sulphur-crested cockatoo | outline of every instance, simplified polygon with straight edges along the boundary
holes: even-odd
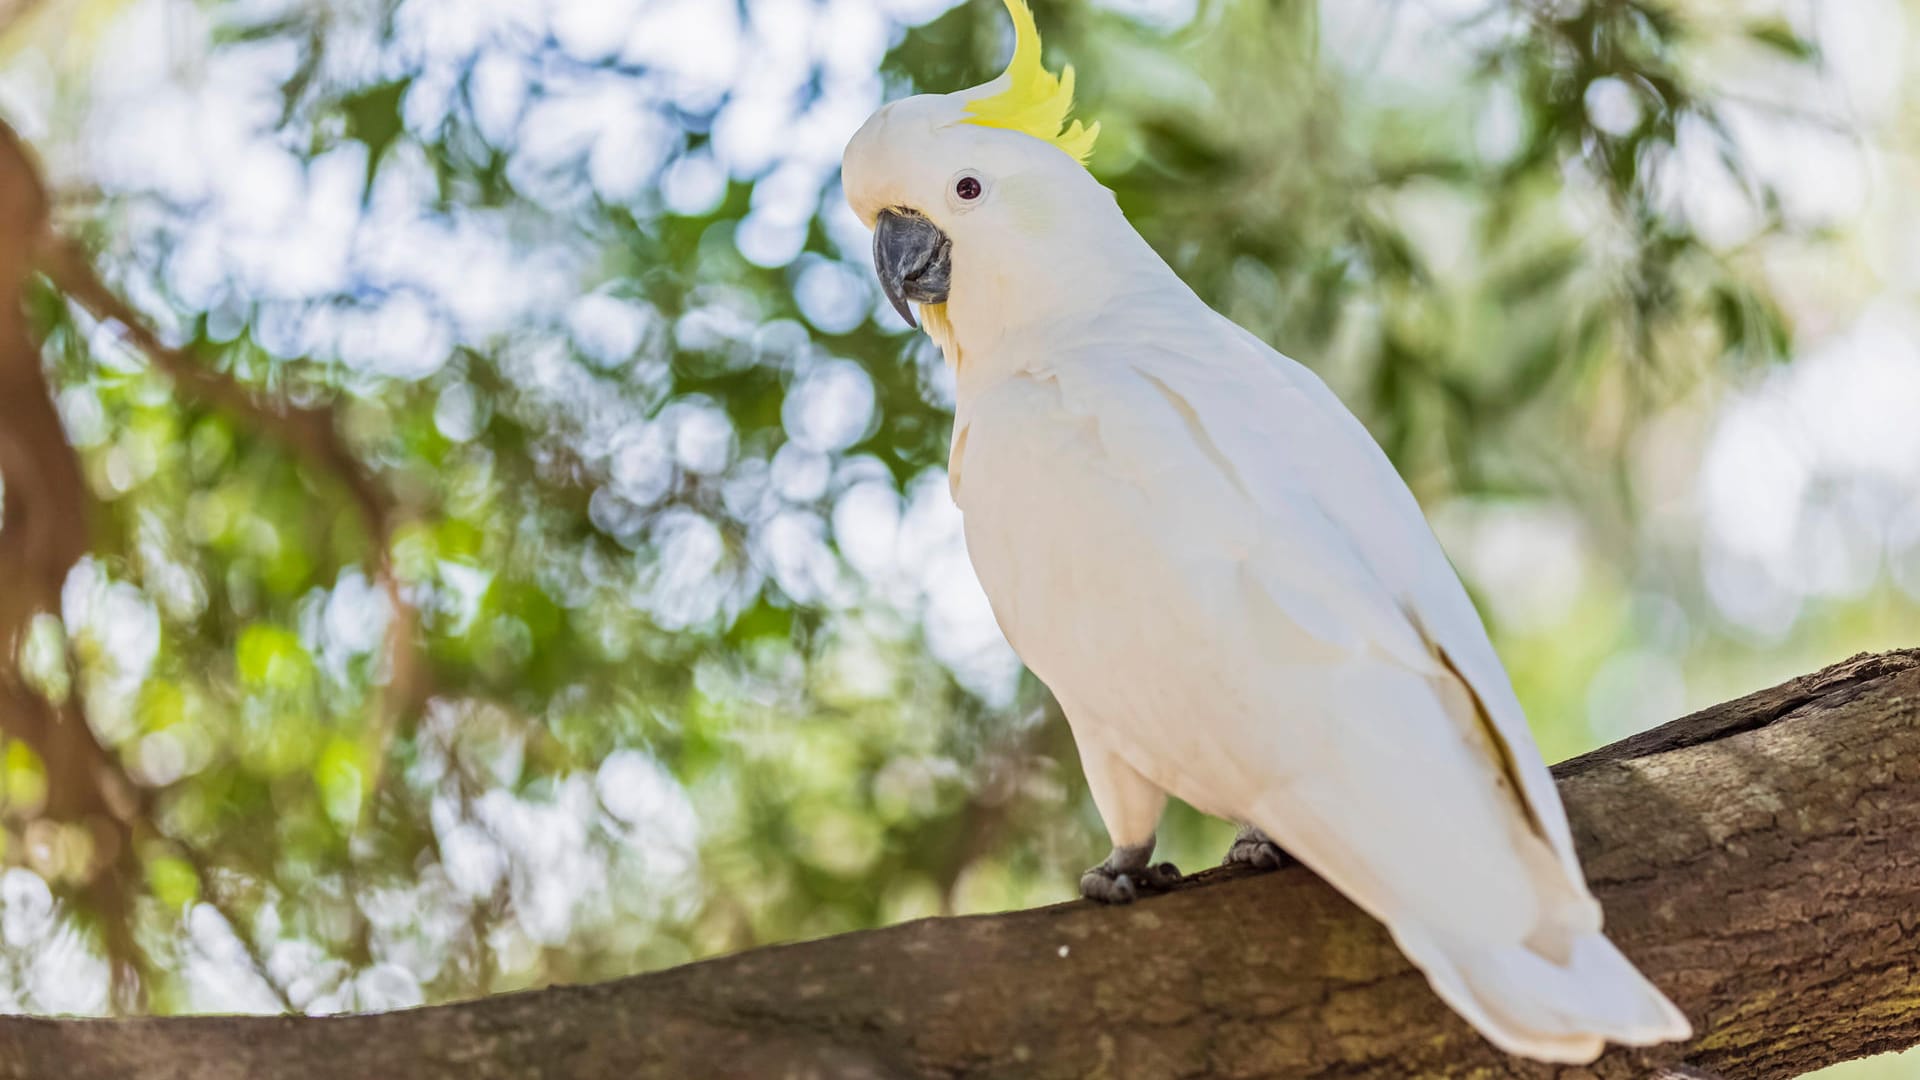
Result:
[[[911,323],[911,301],[955,372],[957,400],[949,473],[972,561],[1007,640],[1061,702],[1114,850],[1080,884],[1087,897],[1123,903],[1177,873],[1149,860],[1167,795],[1242,825],[1228,860],[1271,866],[1289,852],[1382,921],[1438,994],[1503,1050],[1548,1061],[1587,1063],[1610,1041],[1643,1045],[1690,1036],[1688,1020],[1601,934],[1602,912],[1583,880],[1562,805],[1482,623],[1409,490],[1366,430],[1316,376],[1208,308],[1130,226],[1113,197],[1083,166],[1099,129],[1069,122],[1073,70],[1050,74],[1025,0],[1005,0],[1017,32],[1009,71],[978,89],[898,100],[875,112],[848,144],[843,188],[857,216],[875,230],[874,259],[883,290]]]

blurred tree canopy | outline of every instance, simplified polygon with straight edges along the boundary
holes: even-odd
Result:
[[[0,111],[33,148],[51,197],[51,235],[20,299],[66,443],[0,430],[10,515],[31,471],[73,461],[90,527],[84,559],[29,607],[0,603],[13,678],[99,748],[98,768],[56,771],[18,696],[0,699],[5,872],[0,873],[0,1009],[30,1011],[384,1008],[632,972],[723,951],[927,915],[1063,899],[1101,841],[1063,723],[999,638],[967,565],[944,477],[951,385],[935,350],[901,326],[872,288],[867,235],[843,206],[835,173],[843,140],[882,99],[974,85],[996,74],[1008,48],[1003,12],[989,0],[630,0],[550,4],[443,0],[141,0],[38,10],[9,28]],[[1209,302],[1329,377],[1431,507],[1489,500],[1571,516],[1597,566],[1563,618],[1594,629],[1583,640],[1502,640],[1550,754],[1591,745],[1579,675],[1640,630],[1647,588],[1684,612],[1704,605],[1697,554],[1646,537],[1633,449],[1662,410],[1789,352],[1790,327],[1755,253],[1773,238],[1818,239],[1753,168],[1713,72],[1727,55],[1781,73],[1822,65],[1804,26],[1771,16],[1617,0],[1441,4],[1035,2],[1051,59],[1079,69],[1082,113],[1104,125],[1092,167],[1155,246]],[[1717,169],[1743,227],[1706,229],[1682,198],[1690,169]],[[1164,834],[1176,860],[1217,857],[1226,827],[1183,814]]]

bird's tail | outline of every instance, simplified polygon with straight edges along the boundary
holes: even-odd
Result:
[[[1435,992],[1495,1045],[1508,1053],[1556,1063],[1587,1064],[1599,1056],[1607,1042],[1638,1046],[1690,1038],[1693,1030],[1685,1017],[1602,933],[1587,932],[1569,940],[1565,963],[1558,963],[1525,944],[1454,946],[1416,934],[1396,935],[1403,949],[1428,978]]]

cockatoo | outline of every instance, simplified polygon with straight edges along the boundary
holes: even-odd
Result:
[[[875,267],[885,294],[910,324],[914,309],[955,372],[957,403],[948,472],[972,563],[1006,639],[1062,704],[1113,851],[1080,881],[1087,898],[1121,903],[1178,875],[1150,858],[1168,795],[1242,826],[1227,859],[1270,867],[1289,853],[1381,921],[1445,1002],[1504,1051],[1551,1062],[1589,1063],[1609,1041],[1637,1046],[1690,1037],[1689,1021],[1601,934],[1602,912],[1584,881],[1561,802],[1480,618],[1407,487],[1369,433],[1317,376],[1207,307],[1132,228],[1111,194],[1084,167],[1099,128],[1072,121],[1073,71],[1048,72],[1025,0],[1005,0],[1017,34],[1009,70],[977,89],[893,101],[867,119],[844,151],[843,186],[854,213],[873,230]]]

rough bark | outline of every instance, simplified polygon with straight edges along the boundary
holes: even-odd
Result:
[[[1617,940],[1697,1023],[1699,1036],[1689,1045],[1609,1054],[1590,1070],[1550,1069],[1502,1057],[1439,1004],[1377,926],[1302,867],[1265,876],[1213,871],[1172,893],[1115,910],[1077,903],[997,915],[932,920],[747,953],[601,985],[547,989],[448,1006],[349,1018],[0,1019],[0,1080],[439,1078],[859,1077],[1674,1076],[1783,1077],[1920,1040],[1920,649],[1854,659],[1568,762],[1556,769],[1580,848]]]

